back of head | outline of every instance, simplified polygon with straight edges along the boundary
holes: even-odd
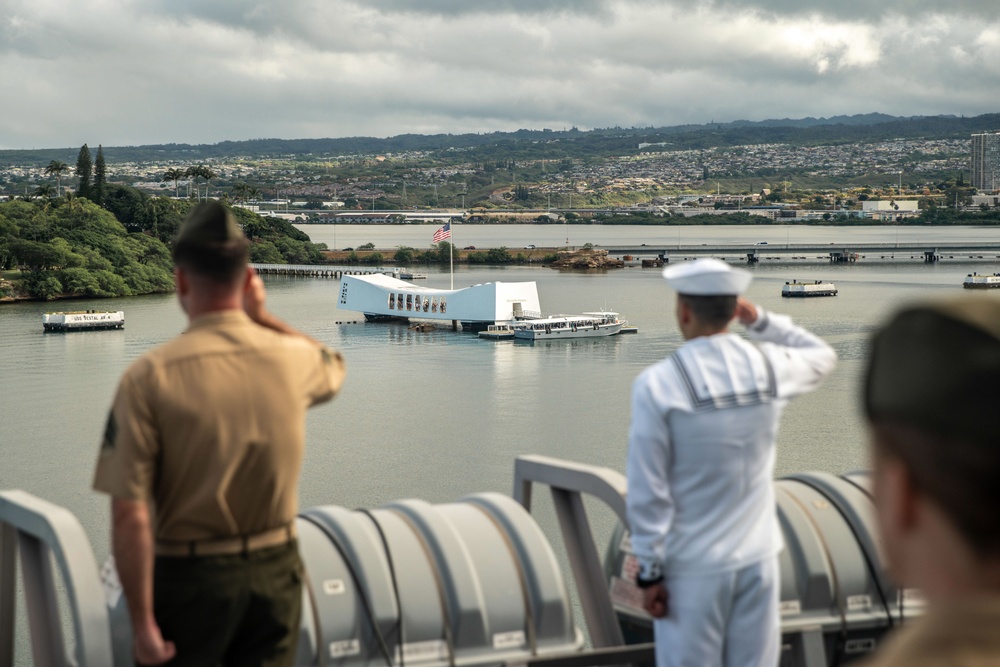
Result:
[[[703,324],[709,327],[721,329],[727,326],[734,316],[738,297],[734,295],[694,295],[679,293],[677,298],[687,304],[695,318]]]
[[[176,265],[183,270],[217,284],[224,285],[234,283],[244,275],[249,257],[249,243],[231,211],[217,201],[208,201],[197,205],[191,210],[181,226],[173,248],[173,258]]]
[[[712,258],[706,258],[667,267],[662,274],[669,285],[677,291],[679,299],[689,307],[693,315],[702,324],[715,329],[721,329],[727,326],[734,316],[737,298],[745,292],[752,279],[751,274],[745,270],[734,268],[722,261]]]
[[[916,305],[901,311],[873,337],[864,390],[866,416],[877,429],[876,447],[902,461],[918,487],[938,504],[974,549],[983,555],[1000,556],[1000,437],[993,411],[1000,408],[1000,302],[987,298],[966,298],[945,302]]]

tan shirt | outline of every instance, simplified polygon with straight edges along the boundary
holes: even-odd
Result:
[[[264,532],[291,522],[297,513],[297,483],[304,450],[306,410],[312,405],[330,400],[342,384],[344,372],[341,355],[296,336],[284,335],[258,325],[241,311],[231,310],[204,315],[194,320],[185,334],[145,354],[129,366],[121,380],[110,413],[94,479],[94,488],[117,498],[154,501],[157,539],[173,541],[202,540]]]
[[[859,663],[859,667],[926,667],[937,666],[960,667],[1000,667],[1000,596],[984,597],[975,599],[935,605],[924,615],[891,634],[883,646],[879,648],[870,660]]]

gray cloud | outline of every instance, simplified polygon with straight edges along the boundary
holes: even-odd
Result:
[[[83,143],[209,142],[260,137],[385,136],[409,132],[461,132],[541,128],[667,125],[679,123],[881,112],[903,115],[950,113],[970,115],[998,111],[992,91],[1000,81],[1000,19],[970,16],[977,3],[959,3],[956,13],[891,13],[891,1],[876,18],[782,11],[781,0],[736,5],[628,0],[583,2],[508,0],[472,11],[448,0],[349,0],[264,2],[171,0],[66,5],[57,13],[32,0],[0,0],[0,89],[5,91],[4,113],[0,119],[0,147],[78,146]]]
[[[771,17],[780,17],[812,15],[842,19],[859,20],[870,19],[892,14],[914,17],[938,14],[953,17],[977,17],[991,19],[995,18],[997,6],[994,0],[954,0],[948,3],[942,3],[935,0],[884,0],[876,3],[869,0],[810,0],[708,0],[713,7],[720,10],[742,12],[750,11],[762,13]]]

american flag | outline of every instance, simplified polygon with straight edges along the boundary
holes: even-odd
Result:
[[[443,240],[451,238],[450,225],[450,221],[436,231],[433,236],[433,243],[439,242]]]

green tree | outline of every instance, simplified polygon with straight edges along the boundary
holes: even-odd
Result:
[[[40,271],[32,272],[24,279],[23,284],[28,294],[36,298],[50,300],[63,293],[63,286],[56,276],[48,272]]]
[[[402,264],[408,264],[414,261],[414,249],[406,246],[399,246],[394,254],[393,259],[394,262]]]
[[[67,268],[60,272],[59,278],[64,290],[66,294],[77,296],[97,296],[100,290],[100,285],[95,275],[90,271],[84,268]]]
[[[62,267],[66,259],[63,249],[44,242],[31,241],[24,239],[16,239],[10,246],[10,251],[14,259],[15,264],[24,270],[35,271],[44,271],[49,269]]]
[[[185,177],[185,171],[177,168],[171,168],[166,171],[162,179],[164,182],[169,181],[173,181],[175,190],[175,198],[178,198],[178,181]]]
[[[106,178],[106,165],[103,153],[102,145],[99,145],[95,162],[94,177],[94,183],[92,191],[93,196],[91,200],[99,205],[103,205],[105,196]]]
[[[251,261],[256,263],[277,264],[281,264],[286,263],[284,258],[275,245],[270,241],[262,239],[257,239],[250,245],[250,253]]]
[[[32,197],[36,197],[51,198],[54,192],[52,186],[47,184],[42,184],[34,189],[32,192]]]
[[[486,252],[486,263],[491,264],[509,264],[513,262],[513,258],[505,246],[498,248],[492,248]]]
[[[113,183],[107,186],[103,204],[128,231],[133,232],[148,231],[151,227],[148,195],[132,187]]]
[[[201,178],[205,180],[205,199],[208,200],[208,185],[210,180],[216,177],[215,172],[205,165],[190,166],[186,171],[186,175],[192,178],[195,184],[197,199],[201,201],[201,193],[196,179]]]
[[[89,198],[91,189],[91,181],[93,169],[93,165],[91,156],[88,145],[85,143],[81,148],[79,152],[75,170],[75,175],[79,178],[79,182],[77,190],[77,195],[81,197]]]
[[[47,175],[55,175],[57,182],[57,196],[61,196],[61,178],[62,174],[69,171],[70,167],[64,162],[57,160],[52,160],[47,166],[44,171]]]

